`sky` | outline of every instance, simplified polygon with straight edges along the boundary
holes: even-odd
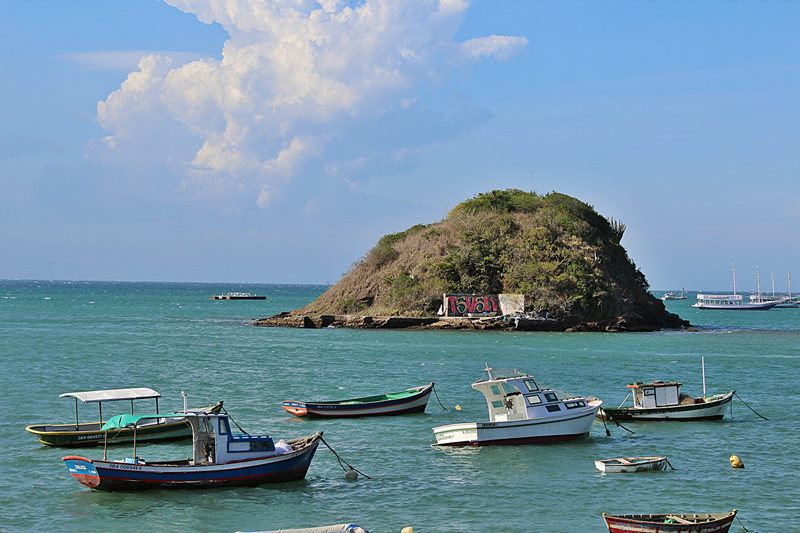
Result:
[[[762,288],[785,290],[788,272],[800,277],[800,2],[714,1],[693,2],[482,0],[272,0],[32,0],[7,3],[0,25],[3,81],[0,85],[0,269],[1,279],[52,279],[293,283],[334,283],[385,234],[440,220],[457,204],[482,192],[506,188],[570,194],[627,225],[622,243],[654,289],[729,290],[735,261],[738,290],[754,291],[759,268]]]

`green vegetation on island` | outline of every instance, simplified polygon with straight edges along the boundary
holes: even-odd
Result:
[[[525,294],[525,311],[532,316],[547,317],[556,321],[561,329],[604,330],[648,330],[689,325],[675,315],[665,311],[663,304],[649,293],[646,278],[634,264],[620,243],[626,227],[621,222],[601,216],[589,205],[569,196],[554,192],[544,195],[511,189],[486,192],[459,204],[441,222],[416,225],[402,232],[386,235],[332,287],[312,303],[291,313],[295,316],[332,315],[434,317],[441,306],[444,293],[485,294],[516,293]]]

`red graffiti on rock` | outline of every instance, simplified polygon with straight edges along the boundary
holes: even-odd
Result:
[[[447,316],[454,316],[483,315],[496,315],[499,311],[499,303],[496,295],[447,295]]]

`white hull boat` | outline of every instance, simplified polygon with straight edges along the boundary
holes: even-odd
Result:
[[[666,470],[668,462],[667,457],[663,456],[650,456],[648,457],[624,457],[601,460],[597,460],[594,462],[597,470],[604,473],[631,473],[649,471]]]
[[[734,389],[724,394],[706,395],[704,363],[701,363],[703,378],[703,395],[696,397],[680,392],[681,383],[673,381],[654,381],[646,383],[641,382],[631,383],[626,386],[632,391],[617,408],[604,408],[600,410],[599,416],[613,420],[675,420],[679,421],[710,420],[721,420],[724,416],[724,411],[730,404],[735,393]],[[633,405],[625,405],[628,398],[633,394]]]
[[[779,302],[773,301],[755,301],[745,302],[742,295],[736,293],[736,274],[735,265],[732,265],[733,283],[733,294],[718,295],[716,294],[697,294],[697,302],[691,306],[699,309],[714,310],[767,310],[773,308]],[[757,271],[758,294],[760,295],[760,276]]]
[[[602,404],[601,400],[578,397],[560,399],[556,393],[548,388],[540,388],[532,376],[514,371],[507,374],[487,367],[488,379],[476,382],[471,387],[483,393],[486,399],[490,418],[489,422],[472,422],[444,425],[433,428],[436,444],[442,446],[548,444],[570,440],[587,436],[596,415]]]

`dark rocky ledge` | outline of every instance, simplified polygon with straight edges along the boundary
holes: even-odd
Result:
[[[271,317],[254,320],[252,325],[266,327],[284,327],[307,328],[341,327],[363,329],[419,329],[464,330],[529,331],[600,331],[607,332],[656,331],[663,328],[659,325],[639,323],[631,324],[621,317],[613,323],[589,323],[577,325],[569,325],[553,319],[514,317],[505,316],[472,318],[454,317],[418,317],[384,316],[333,315],[329,314],[317,315],[306,315],[283,312]],[[688,322],[678,320],[673,326],[677,328],[689,326]]]

